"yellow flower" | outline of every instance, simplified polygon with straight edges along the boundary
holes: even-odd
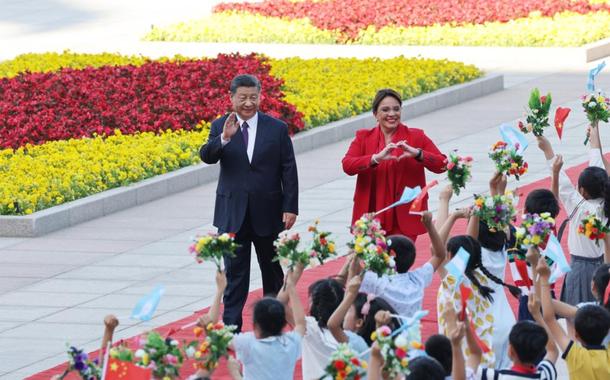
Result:
[[[403,358],[401,361],[401,366],[403,367],[407,367],[408,363],[408,359],[407,358]]]
[[[142,357],[142,363],[145,367],[146,366],[150,363],[150,358],[148,353],[144,353]]]
[[[328,248],[329,252],[334,253],[335,251],[335,244],[333,242],[329,242],[328,244]]]

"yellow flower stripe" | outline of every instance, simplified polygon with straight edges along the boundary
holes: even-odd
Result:
[[[150,132],[131,135],[116,134],[105,138],[99,137],[50,142],[42,145],[21,147],[15,151],[8,149],[0,151],[0,215],[20,215],[27,214],[77,199],[109,189],[130,184],[200,162],[197,149],[208,139],[209,123],[201,123],[195,131],[169,131],[156,135]]]
[[[285,82],[283,88],[288,102],[295,105],[299,111],[303,113],[307,127],[313,127],[344,118],[353,116],[371,109],[372,100],[377,90],[384,88],[393,88],[400,92],[404,99],[409,98],[444,87],[472,80],[483,74],[474,66],[443,60],[422,59],[398,57],[384,60],[375,58],[367,59],[342,58],[336,59],[306,59],[294,58],[270,60],[272,75],[282,78]]]
[[[360,33],[354,44],[410,45],[517,46],[551,46],[558,47],[579,46],[599,40],[610,36],[610,13],[603,11],[586,14],[579,14],[566,11],[551,17],[542,17],[534,11],[529,17],[517,19],[506,23],[494,22],[454,26],[448,24],[425,27],[385,27],[377,30],[373,25]],[[180,41],[286,43],[343,43],[339,33],[318,29],[307,18],[289,20],[280,18],[233,12],[221,12],[202,19],[184,22],[163,28],[155,27],[144,39],[154,41]],[[589,0],[593,2],[606,2],[609,0]]]

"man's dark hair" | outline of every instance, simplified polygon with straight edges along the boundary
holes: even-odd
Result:
[[[509,342],[518,358],[523,364],[537,365],[544,357],[546,353],[546,345],[549,338],[544,328],[533,322],[524,320],[516,323],[512,328],[509,335]]]
[[[432,357],[438,361],[443,367],[445,371],[445,376],[450,376],[452,371],[452,348],[450,340],[445,335],[437,334],[429,337],[425,344],[425,351],[428,356]]]
[[[559,204],[554,194],[550,190],[546,189],[536,189],[531,192],[528,195],[525,202],[525,212],[533,214],[534,213],[539,214],[547,212],[554,218],[559,214],[560,209]]]
[[[445,371],[440,363],[435,359],[431,357],[424,356],[420,356],[409,361],[408,368],[410,372],[407,376],[405,380],[444,380],[446,376]]]
[[[399,273],[406,273],[410,269],[413,264],[415,260],[416,253],[416,249],[412,241],[408,237],[401,235],[392,235],[387,238],[388,250],[394,251],[395,255],[396,271]]]
[[[610,328],[610,313],[603,307],[596,305],[586,305],[579,308],[574,319],[574,325],[579,337],[583,344],[588,345],[601,345]]]
[[[397,100],[400,105],[402,105],[401,95],[399,93],[392,89],[386,88],[388,89],[382,89],[378,91],[373,101],[372,105],[372,109],[373,113],[376,113],[381,102],[381,101],[387,97],[391,97]]]
[[[247,74],[242,74],[234,77],[231,82],[230,87],[230,91],[233,96],[239,87],[256,87],[259,92],[261,91],[261,84],[259,80],[255,76]]]
[[[283,329],[287,323],[284,305],[279,301],[273,298],[266,297],[256,302],[253,313],[253,322],[260,330],[263,338],[268,337],[281,335]]]

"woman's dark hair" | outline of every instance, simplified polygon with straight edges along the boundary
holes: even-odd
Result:
[[[526,213],[534,214],[532,213],[541,214],[547,211],[555,219],[559,213],[560,209],[559,204],[556,197],[550,190],[546,189],[536,189],[529,193],[526,199],[524,208]]]
[[[508,288],[510,292],[513,296],[518,297],[521,293],[520,289],[515,286],[507,284],[492,274],[487,268],[483,266],[481,256],[481,246],[477,240],[467,235],[457,235],[448,240],[447,246],[447,250],[451,253],[452,257],[456,255],[461,246],[462,247],[471,254],[465,272],[466,276],[478,290],[482,296],[492,302],[493,302],[493,298],[492,294],[494,290],[487,286],[482,285],[476,277],[474,271],[476,268],[480,269],[483,274],[492,281],[503,286]]]
[[[392,89],[386,88],[387,89],[382,89],[377,92],[373,101],[372,106],[372,111],[374,114],[377,113],[379,105],[383,99],[387,97],[391,97],[397,100],[400,105],[402,105],[402,101],[401,96],[398,92]]]
[[[604,213],[607,218],[610,218],[610,181],[607,173],[604,169],[597,167],[586,167],[580,175],[578,181],[578,187],[584,189],[588,195],[590,199],[597,199],[602,198],[604,201]]]
[[[263,338],[280,335],[287,322],[286,319],[285,309],[283,304],[275,298],[265,297],[255,303],[253,314],[253,322],[260,330]]]
[[[605,302],[604,295],[610,281],[610,274],[609,272],[610,268],[610,264],[601,264],[594,273],[592,280],[597,290],[599,297],[600,305],[605,308],[610,312],[610,300],[607,302]]]
[[[436,334],[429,337],[425,344],[425,351],[428,356],[432,357],[438,361],[443,367],[445,371],[445,376],[451,376],[452,368],[452,347],[449,338],[444,335],[440,334]]]
[[[344,298],[344,290],[340,283],[333,279],[329,278],[319,280],[310,285],[308,291],[311,305],[310,310],[310,315],[314,317],[318,323],[319,327],[326,328],[328,320]]]
[[[369,312],[364,316],[363,314],[364,319],[363,323],[361,327],[357,333],[366,341],[369,346],[372,344],[371,335],[376,329],[375,314],[379,311],[388,311],[393,314],[396,314],[396,312],[392,306],[386,301],[380,297],[375,297],[370,303]],[[400,325],[399,320],[393,318],[389,326],[391,330],[397,329]],[[362,315],[361,311],[356,310]]]
[[[393,250],[395,254],[396,270],[399,273],[406,273],[410,269],[413,264],[415,260],[416,252],[415,246],[412,241],[412,240],[405,236],[401,235],[392,235],[387,238],[387,244],[389,250]]]
[[[406,380],[445,380],[445,372],[441,364],[435,359],[431,357],[425,356],[420,356],[409,361],[408,368],[410,373],[406,376]]]

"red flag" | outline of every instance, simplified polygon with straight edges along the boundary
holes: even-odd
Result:
[[[603,301],[603,305],[606,305],[610,300],[610,281],[606,287],[604,294]]]
[[[470,324],[471,331],[472,333],[474,338],[477,343],[477,344],[481,349],[483,353],[487,353],[491,351],[491,350],[487,344],[479,337],[476,331],[476,328],[474,324],[471,319]]]
[[[566,108],[558,107],[555,113],[554,124],[559,138],[561,141],[562,136],[563,128],[564,123],[568,116],[571,110],[570,108]]]
[[[521,277],[521,281],[515,281],[515,285],[518,286],[523,286],[519,284],[525,285],[529,290],[533,284],[532,280],[529,277],[529,275],[527,269],[527,263],[523,260],[519,259],[515,259],[514,261],[518,272]],[[521,284],[516,283],[518,282]]]
[[[464,321],[465,317],[466,317],[467,301],[471,295],[472,293],[472,289],[468,287],[463,284],[460,284],[460,294],[462,310],[461,310],[459,318],[460,321]]]
[[[106,380],[150,380],[152,377],[152,369],[139,367],[132,363],[118,360],[119,359],[110,358],[108,362],[105,377]]]
[[[410,213],[415,214],[421,214],[424,210],[422,209],[423,205],[423,202],[427,195],[429,189],[437,185],[438,184],[438,180],[433,180],[424,187],[421,192],[417,197],[412,203],[410,209]]]

